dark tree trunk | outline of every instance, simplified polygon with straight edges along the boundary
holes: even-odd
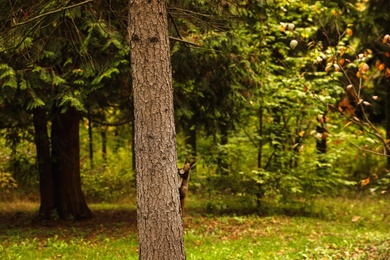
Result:
[[[259,125],[258,136],[259,136],[258,147],[257,161],[257,165],[259,169],[262,168],[262,158],[263,138],[263,109],[261,105],[258,112]]]
[[[106,129],[102,129],[104,130],[101,130],[102,146],[102,157],[104,165],[105,166],[106,166],[107,160],[107,134]]]
[[[317,173],[321,175],[323,175],[327,173],[328,167],[323,165],[327,164],[326,163],[326,159],[325,156],[327,152],[327,139],[326,118],[326,114],[325,114],[321,116],[323,117],[317,117],[317,119],[319,123],[317,126],[316,130],[318,135],[316,142],[316,146],[318,155],[319,156],[318,161],[319,163],[317,169]]]
[[[56,117],[52,120],[52,130],[51,134],[52,146],[52,166],[55,185],[57,210],[58,214],[61,219],[87,219],[92,217],[93,215],[87,205],[81,189],[80,168],[79,124],[81,116],[74,108],[70,108],[64,113],[55,113]]]
[[[327,147],[326,138],[326,132],[325,128],[321,126],[317,126],[317,133],[321,134],[321,138],[318,138],[316,142],[316,146],[318,153],[322,154],[326,154]]]
[[[50,146],[50,142],[48,134],[47,122],[46,111],[42,108],[36,108],[33,112],[33,120],[35,132],[35,141],[37,153],[37,159],[39,175],[40,193],[40,202],[39,215],[44,219],[49,219],[52,211],[55,209],[55,199],[53,181],[52,170],[51,165]]]
[[[183,129],[185,133],[186,143],[187,146],[191,147],[191,155],[195,157],[196,157],[197,149],[197,144],[196,129],[197,131],[196,123],[196,119],[192,118],[194,119],[190,119],[188,125]]]
[[[226,123],[221,122],[219,123],[220,137],[220,145],[224,148],[219,152],[217,161],[218,167],[218,173],[222,175],[227,175],[229,171],[229,167],[228,162],[227,153],[224,146],[228,143],[228,128]]]
[[[324,114],[322,115],[317,117],[318,124],[316,130],[319,135],[316,142],[316,147],[319,154],[326,154],[327,148],[327,141],[326,118],[326,114]]]

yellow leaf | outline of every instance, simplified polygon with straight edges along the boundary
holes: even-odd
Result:
[[[305,133],[304,129],[303,131],[301,131],[297,134],[301,137],[303,137],[303,136]]]
[[[355,216],[350,220],[353,222],[359,221],[358,220],[362,217],[359,216]]]
[[[352,125],[352,121],[350,121],[343,126],[346,127],[350,125],[351,123]]]
[[[349,28],[348,29],[347,27],[346,32],[349,36],[352,36],[353,35],[353,31]]]

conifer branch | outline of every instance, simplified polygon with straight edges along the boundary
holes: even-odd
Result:
[[[36,16],[26,21],[19,23],[14,24],[13,27],[16,27],[30,23],[36,20],[45,16],[60,12],[77,7],[94,1],[95,0],[87,0],[76,4],[65,7],[62,7],[56,10],[50,11]]]

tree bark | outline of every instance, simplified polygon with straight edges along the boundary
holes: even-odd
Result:
[[[52,167],[54,179],[54,185],[56,193],[56,199],[57,213],[61,219],[87,219],[92,217],[93,215],[87,205],[81,189],[80,165],[79,125],[81,117],[79,113],[73,108],[69,108],[66,112],[62,113],[58,112],[52,122],[52,130],[51,134],[52,148]]]
[[[131,49],[131,61],[134,96],[135,149],[137,182],[137,207],[139,250],[139,259],[185,259],[183,232],[180,210],[180,204],[178,188],[176,148],[176,137],[173,110],[173,96],[167,16],[166,2],[161,0],[129,0],[129,33]]]
[[[33,119],[35,134],[35,141],[37,153],[37,160],[39,175],[40,199],[40,203],[39,214],[41,218],[45,219],[49,219],[53,210],[55,210],[55,205],[54,186],[51,165],[50,144],[50,140],[48,134],[47,121],[46,111],[42,108],[36,108],[33,112]]]

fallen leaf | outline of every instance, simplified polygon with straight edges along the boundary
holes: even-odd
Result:
[[[350,220],[353,222],[359,221],[358,220],[362,217],[359,216],[355,216]]]

